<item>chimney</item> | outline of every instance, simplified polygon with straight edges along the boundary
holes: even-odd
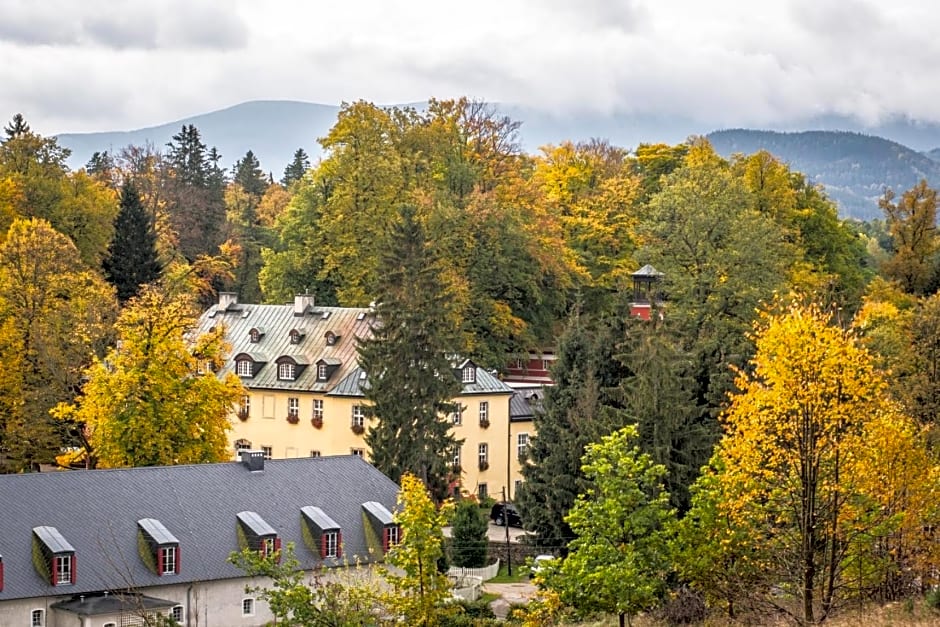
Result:
[[[293,312],[294,316],[303,316],[308,310],[314,308],[314,295],[306,293],[304,294],[296,294],[294,300],[294,308]]]
[[[238,301],[236,293],[230,292],[219,292],[218,310],[223,311],[228,310],[231,306],[236,305]]]
[[[263,451],[257,451],[243,450],[241,453],[241,462],[250,472],[264,471],[264,455]]]

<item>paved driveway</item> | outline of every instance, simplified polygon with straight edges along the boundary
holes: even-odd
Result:
[[[498,618],[506,618],[511,604],[525,604],[536,594],[536,588],[531,582],[520,582],[518,583],[484,583],[482,587],[483,591],[500,595],[501,598],[494,601],[489,605]]]

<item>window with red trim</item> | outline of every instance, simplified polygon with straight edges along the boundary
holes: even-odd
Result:
[[[341,531],[327,531],[322,534],[321,539],[321,559],[332,558],[341,558]]]
[[[383,551],[386,552],[400,542],[400,529],[398,525],[389,525],[384,528],[383,533]]]

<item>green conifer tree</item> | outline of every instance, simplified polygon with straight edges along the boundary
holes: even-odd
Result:
[[[281,182],[285,187],[289,187],[293,183],[301,179],[306,172],[310,167],[310,160],[303,148],[298,148],[294,155],[292,162],[286,167]]]
[[[457,503],[452,524],[451,560],[454,565],[459,567],[476,568],[485,566],[489,541],[488,536],[488,522],[476,501],[471,499],[463,499]]]
[[[157,237],[152,217],[143,206],[140,196],[133,181],[127,180],[121,189],[120,211],[115,222],[115,231],[103,267],[107,279],[115,287],[119,300],[123,303],[137,294],[141,285],[153,282],[160,276],[161,268],[157,255],[156,246]]]
[[[372,337],[359,342],[360,363],[369,378],[365,388],[373,420],[365,439],[371,450],[372,463],[394,481],[399,482],[404,473],[409,472],[421,479],[439,501],[447,496],[453,451],[457,443],[444,417],[453,412],[453,399],[461,389],[451,358],[455,344],[457,321],[453,311],[453,298],[441,284],[439,258],[427,240],[413,208],[403,206],[390,238],[391,244],[382,258],[376,313],[377,321]]]
[[[237,162],[233,168],[233,182],[239,185],[250,195],[258,199],[262,196],[267,188],[267,182],[263,172],[260,167],[260,162],[251,150],[248,150],[243,158]]]

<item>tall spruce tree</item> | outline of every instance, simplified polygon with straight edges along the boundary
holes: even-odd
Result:
[[[30,133],[30,128],[22,114],[16,112],[8,126],[4,127],[4,131],[8,139],[16,138],[18,136]]]
[[[233,169],[233,182],[239,185],[250,195],[258,199],[263,195],[268,185],[266,178],[260,167],[260,162],[251,150],[248,150],[243,158],[237,161]]]
[[[361,366],[367,374],[366,398],[372,403],[369,410],[373,419],[365,439],[371,450],[372,464],[398,483],[404,473],[412,473],[423,481],[437,500],[447,497],[454,448],[458,444],[443,417],[453,412],[453,399],[461,389],[451,358],[457,334],[457,318],[453,311],[454,298],[440,281],[441,271],[440,257],[427,239],[413,207],[401,207],[390,238],[390,245],[382,258],[376,312],[377,323],[371,338],[360,341],[358,348]]]
[[[127,180],[121,189],[120,210],[115,222],[115,231],[103,267],[107,279],[115,288],[119,299],[122,304],[137,294],[141,285],[153,282],[160,276],[161,268],[157,255],[156,245],[157,237],[152,217],[144,207],[139,194],[132,180]]]
[[[167,167],[167,210],[171,225],[177,236],[179,249],[187,260],[192,261],[201,255],[214,255],[222,242],[225,217],[224,186],[224,170],[218,167],[220,156],[214,148],[208,152],[198,129],[193,125],[186,125],[171,139],[165,163]]]
[[[664,485],[669,492],[672,506],[681,512],[687,511],[690,503],[689,488],[698,476],[699,469],[707,463],[718,435],[717,426],[704,409],[695,405],[694,382],[691,376],[693,358],[679,347],[680,340],[671,331],[668,318],[662,318],[654,313],[650,320],[634,319],[627,321],[627,329],[620,353],[616,357],[628,373],[619,386],[618,398],[629,420],[636,425],[638,445],[655,463],[665,467]]]
[[[302,148],[298,148],[294,155],[292,162],[286,167],[281,182],[285,187],[289,187],[293,183],[301,179],[305,173],[310,167],[310,163],[308,155]]]
[[[541,411],[536,412],[533,422],[536,435],[532,436],[527,451],[528,462],[522,468],[524,482],[518,491],[516,501],[527,529],[535,533],[537,545],[563,552],[575,535],[565,519],[577,496],[584,493],[588,485],[581,468],[581,459],[586,445],[599,440],[627,423],[627,418],[609,395],[623,376],[612,353],[617,343],[618,326],[602,324],[589,326],[580,313],[574,313],[558,344],[558,358],[552,370],[555,385],[547,388]]]

